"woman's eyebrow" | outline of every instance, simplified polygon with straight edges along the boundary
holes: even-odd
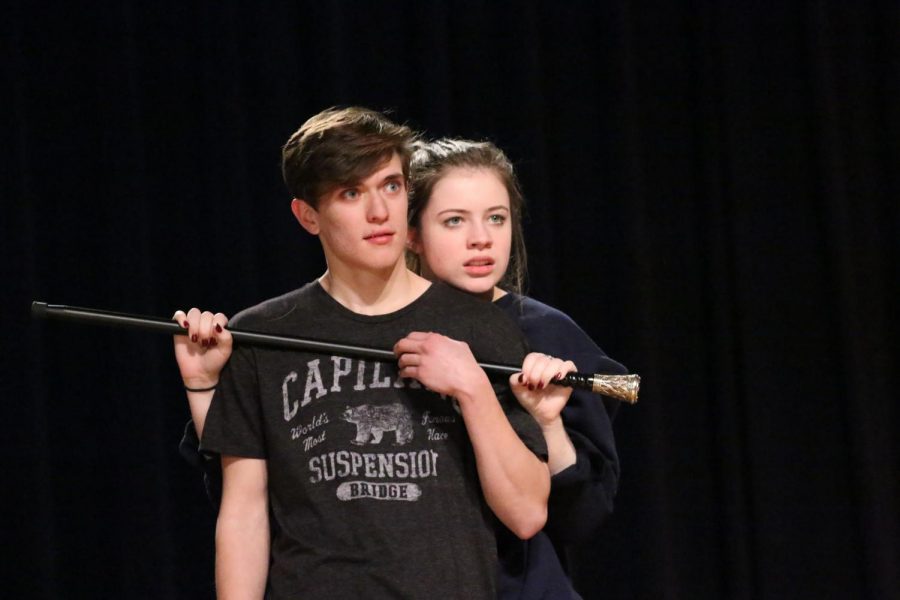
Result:
[[[471,211],[465,209],[457,208],[449,208],[438,212],[437,214],[440,215],[449,212],[461,213],[465,214],[469,214]],[[508,212],[511,210],[509,208],[503,205],[496,205],[485,210],[484,212],[489,212],[497,210],[502,210]]]

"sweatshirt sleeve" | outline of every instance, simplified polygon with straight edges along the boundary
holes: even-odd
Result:
[[[222,486],[221,460],[218,454],[200,451],[200,442],[197,435],[193,420],[189,420],[185,427],[184,434],[179,445],[179,451],[182,457],[193,467],[201,472],[207,495],[216,513],[221,502]]]
[[[576,463],[552,477],[548,519],[546,530],[553,540],[569,544],[591,538],[613,509],[613,505],[618,486],[619,466],[611,420],[605,404],[600,397],[585,390],[575,390],[563,411],[563,424],[576,450]],[[587,357],[577,356],[575,360],[580,370],[595,373],[624,373],[625,369],[605,356],[595,355],[593,361],[588,361]]]
[[[576,463],[552,477],[546,531],[556,543],[571,543],[590,539],[612,511],[619,479],[619,465],[612,425],[612,421],[617,403],[585,390],[575,390],[562,413],[563,424],[576,450]],[[626,374],[626,368],[609,357],[570,317],[555,309],[532,300],[521,313],[520,323],[532,350],[573,361],[580,372],[612,374]]]

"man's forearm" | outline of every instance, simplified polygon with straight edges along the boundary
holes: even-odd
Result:
[[[268,571],[269,553],[269,524],[267,512],[264,505],[262,511],[254,510],[249,514],[220,514],[217,524],[216,535],[216,574],[217,596],[220,600],[256,598],[262,599],[264,595]]]
[[[267,465],[265,460],[227,456],[222,456],[223,478],[223,493],[216,531],[216,573],[217,595],[220,600],[263,599],[269,567],[270,535],[267,486]]]
[[[459,395],[458,400],[475,453],[480,482],[487,502],[497,517],[514,533],[523,540],[531,537],[543,527],[546,521],[550,480],[548,467],[525,446],[510,424],[486,378],[470,391]]]

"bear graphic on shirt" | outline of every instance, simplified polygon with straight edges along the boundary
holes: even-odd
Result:
[[[355,445],[376,444],[380,443],[385,431],[393,431],[395,435],[394,445],[405,445],[413,439],[413,424],[411,416],[407,408],[398,402],[390,405],[376,406],[365,404],[354,407],[347,407],[342,414],[343,420],[355,424],[357,429],[356,438],[350,442]]]

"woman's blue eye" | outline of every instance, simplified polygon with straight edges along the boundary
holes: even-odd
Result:
[[[506,222],[506,216],[498,214],[494,214],[496,215],[490,215],[489,217],[489,221],[494,224],[502,224]]]
[[[444,224],[448,226],[454,226],[458,225],[462,222],[462,218],[458,216],[454,216],[448,218],[444,220]]]

